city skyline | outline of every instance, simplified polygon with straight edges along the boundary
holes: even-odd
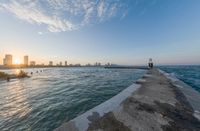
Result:
[[[101,63],[100,62],[90,63],[85,64],[77,63],[76,64],[68,63],[68,61],[64,60],[66,61],[61,61],[57,62],[57,63],[53,61],[49,61],[49,63],[47,64],[43,62],[41,63],[36,62],[38,61],[30,60],[28,55],[24,55],[23,60],[19,59],[20,58],[16,58],[11,54],[5,54],[5,56],[2,60],[3,62],[3,66],[7,67],[18,66],[28,67],[29,66],[101,66]],[[110,65],[109,61],[108,63],[102,64],[105,65]]]
[[[141,1],[135,0],[130,0],[118,1],[112,0],[106,1],[84,0],[81,2],[77,0],[72,1],[68,0],[47,1],[45,4],[40,1],[32,1],[2,0],[0,3],[0,29],[0,65],[4,64],[2,60],[5,54],[13,54],[15,60],[23,61],[24,54],[29,54],[29,59],[40,63],[49,64],[49,61],[53,61],[55,64],[61,61],[63,65],[66,59],[69,63],[75,64],[79,63],[84,64],[99,62],[104,63],[110,62],[122,65],[145,65],[149,58],[153,58],[154,62],[159,65],[182,64],[200,64],[200,55],[199,51],[200,47],[200,7],[199,9],[200,1],[196,0],[191,1],[185,0],[182,1],[176,0],[163,1],[159,0],[145,0]]]

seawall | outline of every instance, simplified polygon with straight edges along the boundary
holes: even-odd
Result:
[[[54,131],[75,131],[98,130],[115,131],[113,130],[132,131],[137,130],[144,131],[177,130],[200,130],[199,111],[200,111],[198,102],[195,102],[200,100],[200,94],[194,90],[189,88],[190,94],[187,92],[188,88],[180,80],[172,78],[169,74],[157,69],[152,69],[140,79],[134,84],[127,88],[117,95],[105,102],[92,109],[64,124]],[[195,98],[192,94],[192,98],[190,92],[191,93],[195,94]]]

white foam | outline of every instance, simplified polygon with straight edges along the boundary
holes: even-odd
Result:
[[[200,111],[195,110],[195,111],[193,115],[199,120],[200,120]]]

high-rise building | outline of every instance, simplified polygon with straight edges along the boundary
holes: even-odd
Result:
[[[8,54],[6,54],[4,59],[3,62],[4,66],[12,66],[12,55]]]
[[[62,66],[62,62],[60,62],[60,66]]]
[[[65,61],[65,66],[67,66],[67,61]]]
[[[98,66],[101,66],[101,63],[99,61]]]
[[[28,66],[28,56],[24,56],[24,65],[27,66]]]
[[[36,62],[34,61],[30,61],[30,66],[35,66],[36,64]]]
[[[3,61],[3,65],[6,65],[6,59],[4,57]]]
[[[53,66],[53,61],[49,61],[49,66]]]

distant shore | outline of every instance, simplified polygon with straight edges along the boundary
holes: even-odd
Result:
[[[38,65],[36,66],[9,66],[11,67],[4,66],[0,66],[0,70],[15,69],[19,69],[19,68],[23,69],[30,68],[61,68],[76,67],[101,67],[107,69],[148,69],[148,67],[146,66],[122,66],[118,65],[114,66],[103,66],[105,65],[99,66],[93,66],[81,65],[77,65],[61,66],[50,66],[46,65],[44,66]]]
[[[138,130],[143,131],[156,131],[165,130],[163,131],[174,130],[178,131],[187,130],[200,130],[200,123],[199,112],[200,110],[197,104],[194,106],[189,99],[183,92],[177,85],[162,72],[157,69],[152,69],[141,79],[137,81],[138,86],[141,86],[136,91],[132,90],[132,93],[126,96],[126,99],[119,103],[120,104],[115,103],[115,99],[118,99],[118,95],[127,94],[122,91],[122,94],[119,94],[109,100],[68,122],[56,129],[56,131],[82,131],[89,130],[87,131],[98,130],[106,130],[113,131],[115,130],[132,131]],[[196,99],[200,100],[198,95]],[[127,89],[133,88],[132,86]],[[111,107],[113,104],[114,108]],[[113,110],[106,110],[111,109]]]
[[[23,69],[34,68],[64,68],[77,67],[100,67],[104,68],[106,66],[78,66],[75,65],[71,66],[14,66],[12,67],[0,66],[0,70],[14,69],[19,69],[19,68]]]

